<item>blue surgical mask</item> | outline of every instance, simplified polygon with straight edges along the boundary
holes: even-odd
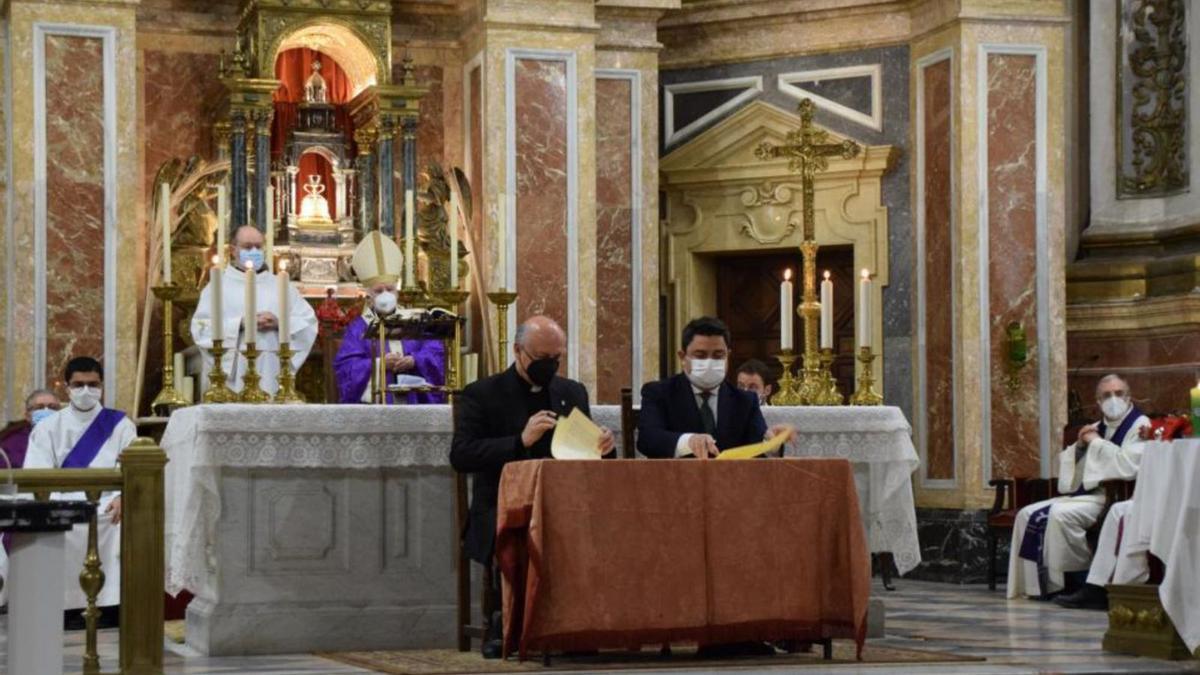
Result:
[[[35,426],[42,421],[43,421],[58,412],[49,408],[43,408],[33,411],[31,414],[31,423]]]
[[[242,270],[251,265],[256,272],[263,266],[265,259],[263,251],[259,248],[253,248],[249,249],[238,249],[239,260]]]

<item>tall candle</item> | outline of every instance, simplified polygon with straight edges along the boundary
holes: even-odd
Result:
[[[416,260],[415,256],[414,207],[414,197],[412,189],[406,189],[405,196],[405,287],[411,287],[415,285],[414,277]]]
[[[278,319],[279,342],[289,342],[290,331],[289,328],[289,301],[290,281],[287,270],[287,260],[281,260],[280,269],[277,275],[278,309],[279,312]]]
[[[859,290],[858,333],[858,343],[860,347],[872,347],[871,335],[872,331],[871,308],[871,283],[869,270],[862,269]]]
[[[507,195],[504,193],[500,193],[498,203],[498,216],[497,220],[498,228],[498,245],[497,243],[498,257],[499,283],[502,288],[507,288]]]
[[[274,202],[274,186],[268,186],[265,218],[265,237],[264,258],[267,271],[275,269],[273,263],[274,249],[275,227],[273,210]]]
[[[172,279],[171,254],[170,198],[170,189],[168,183],[160,183],[159,215],[162,231],[163,254],[162,275],[163,285],[170,284]]]
[[[449,285],[451,289],[458,289],[458,233],[460,208],[456,193],[451,192],[451,211],[448,224],[450,241],[449,248]]]
[[[781,284],[780,289],[781,334],[780,338],[781,350],[790,351],[793,347],[793,313],[794,309],[793,294],[793,284],[791,280],[791,269],[785,269],[784,278]]]
[[[824,273],[824,279],[821,284],[820,302],[821,306],[821,331],[820,348],[825,349],[833,349],[833,287],[830,273],[827,269]]]
[[[256,342],[257,332],[256,289],[256,271],[253,264],[248,262],[245,269],[244,324],[247,344]]]
[[[213,341],[214,344],[222,343],[224,338],[223,325],[223,292],[222,288],[224,268],[221,255],[214,255],[212,261],[213,265],[209,270],[211,291],[211,305],[210,309]]]
[[[214,260],[214,265],[223,265],[225,260],[226,234],[228,227],[227,201],[224,183],[217,186],[217,220],[216,257]]]
[[[184,375],[185,362],[183,352],[175,352],[173,361],[174,373],[177,383]]]

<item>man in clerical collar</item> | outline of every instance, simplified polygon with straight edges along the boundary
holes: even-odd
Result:
[[[508,461],[551,458],[551,441],[556,420],[577,408],[590,415],[587,390],[581,383],[557,375],[566,345],[565,333],[556,322],[544,316],[533,316],[519,327],[513,341],[514,362],[507,370],[468,385],[456,399],[454,429],[450,461],[456,472],[475,474],[463,546],[467,556],[485,566],[485,584],[498,594],[499,575],[492,571],[498,497],[501,473]],[[501,653],[501,620],[497,613],[484,619],[489,629],[482,648],[484,658],[498,658]],[[610,454],[616,445],[611,430],[604,429],[596,452],[602,456]]]
[[[74,358],[67,364],[64,376],[70,399],[69,405],[40,422],[34,429],[30,439],[24,468],[115,468],[120,454],[136,437],[136,426],[123,412],[102,406],[103,368],[97,360],[83,356]],[[105,610],[104,624],[115,620],[115,607],[120,601],[120,547],[121,497],[119,493],[105,492],[98,503],[98,549],[106,581],[97,599],[97,605]],[[80,587],[79,578],[87,548],[88,529],[86,524],[79,524],[66,534],[65,596],[67,610],[86,607],[86,597]],[[53,494],[52,499],[85,500],[83,492]]]
[[[1086,536],[1103,509],[1105,497],[1101,482],[1108,480],[1127,480],[1136,478],[1144,445],[1139,430],[1151,423],[1132,403],[1128,383],[1119,375],[1111,374],[1099,380],[1096,391],[1096,401],[1102,412],[1102,421],[1081,428],[1076,443],[1064,449],[1059,456],[1058,497],[1032,504],[1019,511],[1014,522],[1006,596],[1050,597],[1064,591],[1075,592],[1085,582],[1092,555]]]
[[[277,279],[266,264],[263,250],[264,238],[257,228],[247,225],[235,230],[232,245],[232,260],[225,266],[221,279],[222,301],[222,337],[227,350],[223,358],[223,368],[227,375],[227,385],[235,392],[241,391],[247,363],[243,353],[247,339],[247,331],[244,325],[247,267],[255,269],[256,347],[261,353],[255,366],[261,378],[260,386],[268,395],[278,391],[279,360],[277,352],[283,337],[279,335],[279,299]],[[292,283],[288,286],[288,342],[293,354],[292,363],[294,374],[304,363],[318,335],[316,313]],[[214,284],[211,278],[201,293],[190,325],[193,341],[201,350],[203,366],[201,388],[207,388],[208,375],[213,364],[211,352],[216,318],[212,317]]]
[[[367,301],[363,314],[347,325],[333,365],[341,403],[372,403],[372,376],[380,357],[378,335],[372,327],[379,318],[393,316],[397,311],[397,296],[395,289],[402,270],[402,255],[395,241],[374,231],[361,241],[352,259],[352,266],[360,283],[367,293]],[[445,347],[440,339],[409,338],[401,339],[386,338],[383,343],[384,374],[388,384],[434,385],[439,386],[445,384]],[[442,403],[445,397],[439,392],[410,391],[405,395],[409,404]],[[395,403],[393,394],[386,393],[386,403]]]

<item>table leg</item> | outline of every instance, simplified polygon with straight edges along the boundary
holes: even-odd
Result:
[[[8,654],[8,672],[35,675],[63,673],[63,615],[65,602],[64,581],[65,536],[63,532],[15,533],[12,540],[8,581],[9,597]]]
[[[823,659],[827,661],[832,660],[832,638],[827,638],[821,641],[823,649]]]

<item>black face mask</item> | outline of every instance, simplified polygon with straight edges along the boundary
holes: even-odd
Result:
[[[547,387],[559,369],[559,358],[541,358],[543,359],[532,360],[526,368],[526,373],[530,381],[540,387]]]

